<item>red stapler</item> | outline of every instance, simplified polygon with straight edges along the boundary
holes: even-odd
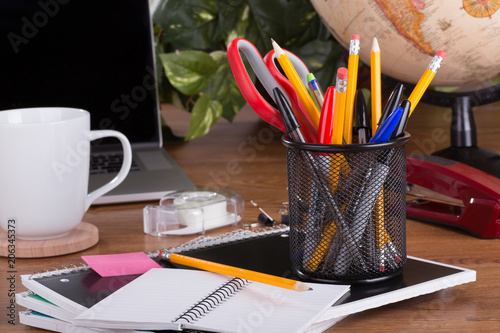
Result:
[[[451,160],[436,156],[420,155],[407,156],[407,200],[406,209],[407,217],[425,221],[443,224],[463,229],[481,238],[500,238],[500,179],[470,166]]]

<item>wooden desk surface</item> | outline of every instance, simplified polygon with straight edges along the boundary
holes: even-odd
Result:
[[[466,331],[500,332],[500,239],[487,240],[479,239],[456,229],[407,220],[407,251],[409,255],[477,270],[477,281],[349,316],[329,330],[333,332],[356,331],[445,331],[449,332]],[[273,217],[279,218],[277,211],[287,199],[286,184],[285,149],[280,140],[281,134],[273,130],[249,109],[244,109],[235,119],[233,125],[221,120],[206,136],[185,143],[167,144],[166,148],[198,187],[208,186],[228,189],[239,193],[244,197],[246,206],[244,222],[255,222],[259,212],[249,202],[254,200]],[[157,238],[143,233],[142,210],[146,204],[158,204],[156,202],[90,207],[83,220],[98,226],[101,238],[97,245],[83,252],[43,259],[17,259],[15,263],[15,292],[25,291],[19,275],[54,267],[81,263],[80,255],[101,254],[154,250],[177,245],[188,241],[192,237]],[[450,110],[421,104],[412,116],[407,129],[413,136],[407,147],[408,154],[429,153],[449,146]],[[484,148],[500,151],[500,120],[499,103],[478,108],[475,112],[479,145]],[[16,325],[9,325],[10,284],[7,278],[7,258],[0,258],[2,277],[0,281],[0,332],[35,332],[39,330],[22,325],[16,320]],[[179,134],[186,134],[188,119],[187,114],[164,106],[163,113],[168,124]],[[229,230],[223,229],[208,234],[217,234]],[[24,308],[16,305],[16,312]]]

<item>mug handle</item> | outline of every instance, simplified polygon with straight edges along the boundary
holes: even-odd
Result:
[[[117,131],[113,130],[94,130],[89,132],[89,140],[91,141],[102,138],[107,137],[113,137],[117,138],[120,142],[122,146],[123,150],[123,162],[120,170],[116,176],[112,180],[100,187],[96,189],[87,195],[86,206],[86,211],[95,200],[118,186],[125,179],[129,172],[132,162],[132,155],[131,146],[129,140],[121,133]]]

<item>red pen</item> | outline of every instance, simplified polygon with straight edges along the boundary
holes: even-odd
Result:
[[[328,88],[324,98],[320,119],[318,130],[318,135],[317,139],[318,143],[323,144],[331,144],[332,140],[333,126],[334,111],[335,99],[335,87],[332,86]]]

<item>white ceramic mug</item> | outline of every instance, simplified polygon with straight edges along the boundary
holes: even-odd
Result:
[[[84,214],[94,200],[118,186],[125,178],[130,170],[131,160],[131,147],[127,138],[119,132],[111,130],[90,130],[90,115],[86,110],[58,107],[0,110],[0,227],[9,233],[20,239],[35,240],[56,238],[66,235],[80,223]],[[121,171],[109,182],[92,192],[88,193],[90,141],[105,137],[117,137],[123,146],[124,157]]]

